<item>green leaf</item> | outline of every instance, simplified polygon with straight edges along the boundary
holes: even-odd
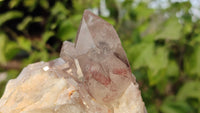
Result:
[[[197,43],[197,45],[200,44],[200,34],[192,38],[191,42],[189,43],[191,46],[195,46]]]
[[[148,8],[147,4],[141,3],[135,8],[135,10],[137,17],[138,22],[139,21],[143,21],[149,18],[154,12],[154,10],[149,8]]]
[[[155,85],[161,82],[162,83],[164,83],[164,81],[166,77],[166,70],[168,63],[168,50],[164,47],[158,47],[153,50],[155,50],[151,57],[147,60],[149,60],[148,65],[149,69],[150,69],[148,73],[148,76],[150,85]]]
[[[116,23],[114,19],[112,18],[102,17],[103,19],[112,25],[115,26]]]
[[[158,113],[158,110],[157,110],[155,105],[149,105],[147,108],[148,113]]]
[[[171,96],[170,96],[166,98],[163,103],[161,107],[161,109],[162,113],[191,113],[191,109],[189,105],[188,106],[187,102],[183,101],[175,101],[175,97]]]
[[[134,60],[133,65],[133,67],[137,69],[138,68],[145,66],[148,66],[149,63],[151,58],[153,57],[154,44],[152,43],[142,43],[137,45],[136,45],[131,48],[129,52],[131,53],[130,58],[131,56]],[[142,52],[141,50],[142,48]]]
[[[184,22],[183,31],[185,34],[189,34],[192,30],[193,25],[191,24],[194,24],[190,21],[191,22]],[[187,16],[187,18],[188,18],[188,17]]]
[[[6,62],[5,52],[4,49],[5,51],[5,46],[7,37],[4,33],[0,32],[0,64],[5,64]]]
[[[144,22],[146,23],[141,24],[138,28],[139,31],[141,36],[144,37],[142,36],[146,36],[147,32],[148,25],[149,27],[149,22]],[[152,30],[154,28],[152,28],[150,29],[148,29],[150,31],[151,31],[151,36],[153,32],[153,30]],[[149,32],[149,34],[150,34],[150,33]]]
[[[40,50],[43,50],[45,48],[46,44],[46,43],[48,40],[50,38],[56,34],[52,31],[46,31],[42,36],[42,41],[38,42],[38,48],[39,46]]]
[[[39,16],[35,17],[28,16],[24,18],[22,22],[18,24],[17,29],[21,31],[26,30],[26,29],[30,23],[35,22],[42,22],[43,20],[43,18]]]
[[[33,22],[42,22],[43,21],[43,17],[38,16],[33,18]]]
[[[184,100],[184,101],[189,98],[194,98],[199,100],[200,103],[200,87],[199,87],[200,85],[200,81],[191,81],[186,83],[181,87],[181,88],[178,93],[177,95],[177,99],[180,100]]]
[[[27,65],[32,63],[41,61],[39,57],[41,56],[39,55],[40,53],[41,52],[33,51],[30,55],[28,59],[24,59],[23,62],[22,66],[24,67],[27,66]]]
[[[48,61],[49,60],[49,56],[47,51],[46,50],[42,50],[39,54],[40,59],[43,61]]]
[[[61,15],[67,16],[67,15],[69,12],[65,7],[63,3],[59,2],[56,2],[56,3],[52,9],[51,10],[52,15],[58,15],[63,14]]]
[[[173,60],[169,60],[169,64],[168,64],[166,73],[168,77],[178,77],[179,75],[179,68],[177,63]]]
[[[48,9],[49,7],[49,2],[46,0],[40,0],[40,4],[44,9]]]
[[[45,44],[48,40],[48,39],[54,35],[55,33],[52,31],[46,31],[42,36],[42,42]]]
[[[165,88],[165,82],[166,84],[165,78],[166,80],[165,72],[166,74],[166,69],[148,69],[148,77],[150,86],[155,86],[153,85],[159,84],[158,87],[160,90],[160,92],[163,92]]]
[[[20,18],[23,16],[23,13],[18,11],[11,11],[1,14],[0,15],[0,26],[4,24],[6,22],[13,19]]]
[[[194,51],[192,53],[188,54],[184,57],[184,67],[187,74],[192,75],[198,75],[200,78],[200,68],[199,70],[200,64],[200,56],[199,58],[200,54],[200,46],[198,45],[196,46],[194,46]]]
[[[20,48],[28,52],[32,51],[31,50],[31,41],[30,40],[25,38],[26,37],[21,36],[17,38],[17,41]]]
[[[135,60],[133,60],[133,68],[136,69],[143,67],[148,67],[148,76],[150,84],[151,85],[155,85],[160,82],[165,80],[162,80],[165,78],[166,70],[168,63],[168,50],[164,47],[159,47],[155,48],[154,44],[151,42],[147,43],[142,43],[132,47],[131,50],[132,50],[132,54],[130,54],[130,57]]]
[[[149,60],[148,64],[150,69],[157,70],[162,69],[167,67],[168,61],[168,50],[164,47],[158,47],[154,49],[155,51],[152,56],[152,57],[149,58],[148,60]]]
[[[177,40],[181,38],[181,31],[182,27],[180,23],[179,23],[177,18],[169,18],[163,26],[162,27],[164,28],[161,28],[161,32],[156,36],[156,39],[162,39],[173,40]]]
[[[95,8],[99,6],[100,2],[100,0],[72,0],[74,9],[78,12],[82,12],[85,10],[83,9],[91,8]]]
[[[63,41],[67,40],[71,40],[74,39],[75,35],[76,37],[76,32],[77,32],[74,26],[71,22],[72,21],[67,20],[63,22],[62,21],[61,25],[60,25],[57,33],[57,37],[61,39]]]
[[[30,10],[28,11],[32,11],[36,8],[38,1],[39,0],[25,0],[23,2],[25,7],[26,7]]]
[[[9,7],[12,8],[17,7],[15,6],[19,6],[17,5],[22,1],[20,0],[11,0],[9,3]]]
[[[22,31],[22,30],[26,29],[26,28],[31,21],[32,21],[32,17],[28,16],[24,19],[23,20],[19,25],[18,23],[17,29]]]
[[[19,70],[17,70],[11,69],[13,70],[9,70],[8,73],[8,77],[7,78],[8,80],[16,78],[19,73]]]
[[[11,42],[7,42],[5,50],[5,54],[7,61],[11,60],[13,58],[17,55],[20,50],[20,49],[17,43],[12,41],[13,42],[9,41]]]
[[[47,51],[47,50],[44,49],[40,51],[34,51],[31,53],[29,58],[28,59],[24,59],[23,62],[23,66],[22,64],[23,67],[28,65],[29,64],[36,62],[44,61],[48,61],[49,59],[49,55]]]

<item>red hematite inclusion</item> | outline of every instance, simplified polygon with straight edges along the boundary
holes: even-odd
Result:
[[[109,103],[113,101],[121,96],[130,84],[131,82],[135,81],[132,75],[130,67],[126,54],[121,45],[120,40],[113,26],[106,22],[104,20],[87,10],[85,10],[77,36],[75,45],[69,42],[65,41],[61,53],[61,58],[67,61],[71,61],[70,64],[72,68],[75,64],[74,59],[77,59],[83,74],[83,79],[80,80],[86,88],[89,93],[96,101]]]
[[[125,76],[129,73],[130,70],[124,69],[114,69],[113,71],[113,75],[114,74]]]
[[[106,77],[101,73],[95,70],[96,71],[91,71],[92,77],[97,81],[106,86],[110,84],[111,83],[111,79],[108,77]]]

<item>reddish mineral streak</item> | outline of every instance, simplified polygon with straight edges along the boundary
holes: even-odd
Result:
[[[106,86],[110,84],[111,82],[110,78],[106,77],[101,73],[97,71],[92,71],[91,74],[92,72],[92,77],[97,81]]]
[[[116,69],[117,68],[113,69],[112,73],[113,71],[113,75],[114,74],[125,76],[129,73],[129,70],[125,69],[120,69],[122,68]]]

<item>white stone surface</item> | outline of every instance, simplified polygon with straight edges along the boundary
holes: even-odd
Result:
[[[9,81],[6,87],[4,94],[0,100],[0,113],[113,113],[144,113],[145,106],[140,95],[140,91],[138,89],[138,85],[134,85],[133,83],[128,87],[124,93],[117,101],[112,104],[112,109],[110,110],[106,105],[102,105],[98,103],[93,99],[89,100],[92,104],[92,106],[88,105],[85,102],[80,93],[79,88],[73,84],[78,84],[72,79],[66,79],[63,77],[58,77],[58,76],[54,68],[50,68],[49,63],[40,62],[38,63],[32,64],[25,68],[17,78]],[[47,71],[44,71],[44,67],[48,66],[49,68]],[[102,109],[99,111],[98,107]],[[61,62],[60,65],[64,65]],[[63,61],[60,58],[59,60]],[[33,70],[30,72],[28,71]]]

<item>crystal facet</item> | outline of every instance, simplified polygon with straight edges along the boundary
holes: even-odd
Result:
[[[65,41],[62,48],[59,58],[49,62],[41,62],[32,64],[25,68],[23,70],[17,79],[9,81],[4,94],[0,101],[0,113],[51,113],[123,113],[144,113],[146,112],[144,104],[142,100],[141,95],[134,77],[131,72],[130,66],[126,54],[121,45],[120,39],[112,26],[104,20],[87,10],[85,10],[77,35],[75,44]]]

